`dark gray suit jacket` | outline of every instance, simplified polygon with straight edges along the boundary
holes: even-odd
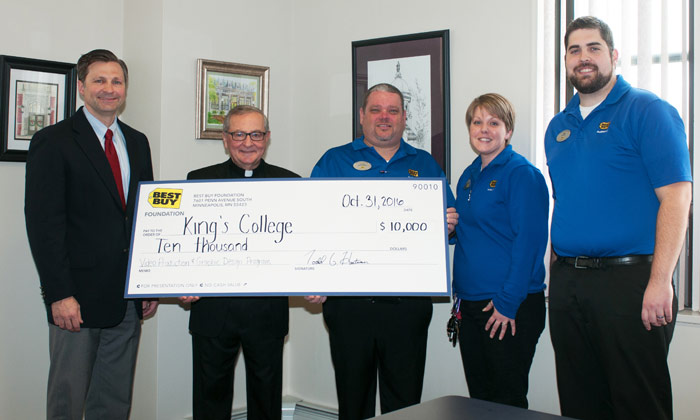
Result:
[[[36,133],[30,144],[26,165],[25,208],[26,224],[30,247],[39,275],[49,322],[53,322],[49,304],[73,295],[81,305],[82,327],[111,327],[121,322],[125,313],[127,301],[123,298],[124,292],[133,215],[138,182],[153,180],[150,148],[146,136],[120,121],[119,126],[124,136],[130,164],[130,181],[125,211],[122,206],[112,172],[100,142],[81,108],[71,117]],[[136,307],[141,311],[140,302]]]

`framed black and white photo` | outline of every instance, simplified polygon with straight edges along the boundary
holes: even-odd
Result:
[[[449,147],[450,143],[449,126],[450,121],[449,92],[449,30],[436,31],[357,41],[352,42],[353,124],[353,136],[358,137],[363,135],[358,112],[368,88],[379,83],[390,83],[403,92],[407,117],[406,127],[403,137],[405,141],[415,147],[429,152],[440,165],[449,179]]]
[[[0,55],[0,111],[0,130],[2,138],[2,144],[0,148],[0,161],[25,161],[31,138],[38,131],[47,126],[52,125],[70,116],[75,112],[76,96],[76,78],[77,72],[75,63],[66,63],[19,57]]]

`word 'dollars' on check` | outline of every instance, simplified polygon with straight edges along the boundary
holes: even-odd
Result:
[[[268,179],[159,182],[146,182],[139,185],[125,297],[156,297],[189,295],[210,296],[316,295],[415,295],[450,296],[447,231],[445,216],[445,182],[441,179],[335,179]]]

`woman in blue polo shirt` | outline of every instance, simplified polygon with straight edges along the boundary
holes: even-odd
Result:
[[[463,173],[457,185],[457,209],[460,219],[455,231],[454,278],[455,303],[452,314],[460,321],[458,340],[470,397],[527,408],[528,375],[537,343],[545,322],[544,278],[545,274],[543,258],[548,238],[548,191],[544,178],[538,169],[513,150],[509,142],[513,133],[515,116],[512,105],[503,96],[491,93],[480,96],[473,101],[466,112],[471,147],[479,155]]]

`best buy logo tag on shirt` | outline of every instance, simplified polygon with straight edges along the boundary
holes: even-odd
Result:
[[[597,130],[598,135],[599,134],[603,134],[608,132],[608,129],[610,125],[610,122],[601,122],[599,125],[599,130]]]
[[[179,209],[180,207],[183,189],[168,189],[160,188],[152,191],[148,197],[148,201],[153,208],[168,208]]]
[[[414,177],[418,177],[419,175],[418,171],[417,170],[409,169],[408,172],[409,176]]]

